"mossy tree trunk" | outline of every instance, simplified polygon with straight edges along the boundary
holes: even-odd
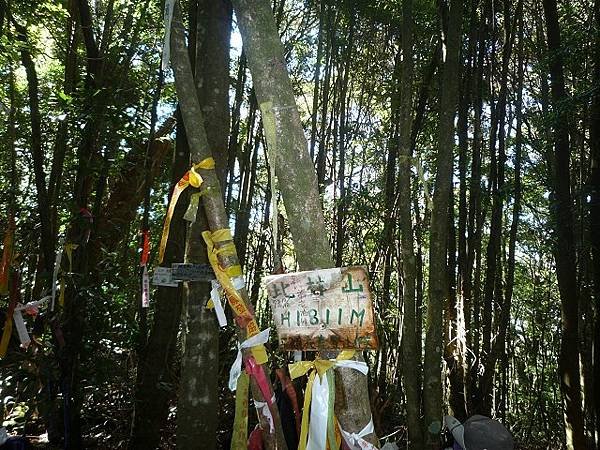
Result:
[[[183,449],[196,449],[201,441],[203,449],[215,449],[219,418],[218,397],[218,377],[214,375],[219,372],[219,329],[214,312],[205,307],[210,295],[211,283],[199,282],[187,282],[184,287],[184,299],[182,321],[183,352],[182,356],[177,421],[177,447]],[[190,56],[195,66],[194,75],[197,95],[200,103],[208,147],[203,151],[211,152],[216,162],[218,176],[221,181],[227,161],[227,150],[229,127],[228,86],[229,82],[229,46],[231,23],[231,8],[225,0],[200,0],[190,3]],[[205,212],[200,209],[194,222],[188,226],[185,263],[208,264],[207,250],[201,234],[208,226]]]
[[[412,95],[413,73],[413,0],[404,0],[402,8],[402,59],[400,101],[399,167],[398,182],[398,213],[400,232],[402,263],[402,293],[404,301],[403,339],[402,352],[404,388],[406,393],[408,437],[408,448],[416,450],[423,448],[423,440],[421,426],[421,386],[420,347],[417,343],[417,315],[419,311],[416,304],[416,259],[414,251],[414,235],[411,208],[411,137],[413,100]]]
[[[206,132],[203,109],[200,104],[185,41],[185,33],[178,3],[175,3],[174,15],[171,36],[171,58],[175,79],[176,88],[191,154],[191,164],[195,164],[213,155]],[[199,170],[204,181],[202,188],[204,194],[201,199],[207,221],[208,228],[212,231],[229,228],[229,222],[225,209],[222,192],[217,174],[221,169],[218,165],[216,170]],[[274,432],[269,433],[269,421],[261,409],[257,410],[264,437],[265,448],[271,450],[278,449],[287,450],[283,435],[279,413],[275,403],[271,408],[274,425]],[[220,258],[220,264],[224,269],[239,264],[237,254]],[[253,376],[251,382],[252,397],[261,403],[266,401]],[[240,294],[249,311],[253,314],[253,308],[248,302],[248,297],[246,289],[241,289]],[[261,368],[265,372],[265,377],[268,381],[269,395],[273,395],[273,391],[268,374],[268,367],[264,364]],[[238,337],[241,342],[247,338],[245,329],[238,328]],[[189,245],[187,251],[188,257],[194,257],[198,253],[193,253]],[[244,350],[245,357],[249,357],[249,350]],[[218,245],[226,245],[232,242],[225,242]],[[198,446],[200,441],[196,440],[194,445]],[[202,436],[202,443],[207,438]],[[218,411],[211,411],[216,415]]]
[[[283,181],[280,186],[299,265],[302,270],[331,267],[333,263],[320,200],[316,176],[297,108],[291,83],[285,64],[282,46],[269,3],[263,0],[233,0],[233,4],[252,76],[256,96],[261,110],[267,143],[273,156],[273,162],[278,179]],[[341,426],[345,431],[358,433],[371,419],[371,414],[366,377],[353,369],[336,369],[336,414]],[[375,444],[378,438],[373,434],[365,438]]]

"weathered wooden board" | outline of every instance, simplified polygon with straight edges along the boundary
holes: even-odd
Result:
[[[354,266],[350,267],[317,270],[265,277],[265,283],[271,308],[278,333],[280,346],[285,350],[354,349],[376,349],[378,344],[375,326],[372,293],[369,286],[368,273],[364,267]]]

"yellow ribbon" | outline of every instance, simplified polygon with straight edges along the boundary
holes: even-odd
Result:
[[[232,438],[231,443],[231,450],[241,450],[247,448],[248,422],[248,406],[249,382],[250,376],[243,370],[237,382],[237,387],[235,405],[235,414]]]
[[[215,168],[215,162],[213,158],[209,157],[192,166],[177,183],[174,188],[168,207],[163,228],[163,231],[159,247],[159,264],[162,263],[170,229],[170,225],[173,213],[178,200],[182,192],[190,185],[193,187],[198,188],[203,184],[203,177],[197,172],[198,169],[211,170]]]
[[[248,309],[243,299],[237,290],[233,285],[231,278],[235,276],[242,276],[242,271],[240,265],[235,265],[224,269],[220,264],[218,256],[236,256],[236,251],[235,246],[232,241],[231,231],[228,229],[221,229],[213,232],[205,230],[202,234],[207,246],[208,258],[217,279],[225,292],[228,302],[236,315],[246,318],[248,322],[246,326],[247,337],[253,336],[259,333],[259,328],[253,316]],[[260,344],[251,348],[251,351],[255,359],[258,364],[264,364],[269,360],[264,345]],[[222,243],[228,242],[217,248],[214,243]]]
[[[67,243],[63,246],[66,252],[69,263],[69,273],[72,273],[72,261],[73,251],[78,248],[78,244],[71,243]]]
[[[316,359],[313,361],[299,361],[289,365],[290,378],[293,379],[300,377],[308,373],[308,380],[304,399],[301,428],[298,450],[306,450],[309,427],[310,408],[312,397],[313,384],[317,373],[321,379],[326,373],[330,369],[336,365],[334,364],[338,361],[351,359],[355,355],[355,350],[343,350],[335,360]]]
[[[4,326],[2,337],[0,340],[0,358],[4,358],[7,352],[8,346],[12,333],[13,323],[12,318],[7,315]]]

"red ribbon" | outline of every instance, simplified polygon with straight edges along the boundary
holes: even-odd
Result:
[[[142,231],[142,250],[140,262],[140,266],[144,266],[147,265],[149,258],[150,241],[149,236],[149,229],[148,231],[147,229]]]
[[[250,356],[247,360],[246,358],[245,366],[246,372],[255,379],[260,390],[265,400],[269,406],[272,406],[272,395],[270,391],[269,384],[264,371],[261,365],[257,363],[254,357]]]

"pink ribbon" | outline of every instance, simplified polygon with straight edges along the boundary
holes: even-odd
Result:
[[[269,384],[264,371],[260,364],[258,364],[253,356],[250,356],[245,362],[245,368],[247,373],[255,379],[260,390],[265,400],[270,407],[273,402],[269,388]]]

